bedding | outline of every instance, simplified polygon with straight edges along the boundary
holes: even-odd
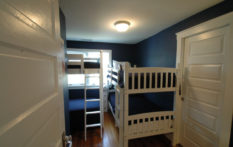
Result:
[[[84,62],[84,68],[100,68],[100,63],[96,62]],[[79,65],[68,65],[68,68],[72,69],[81,68],[81,66]]]
[[[129,95],[129,115],[133,115],[138,114],[151,112],[164,111],[172,111],[173,108],[171,104],[171,106],[161,107],[160,105],[156,105],[156,104],[150,101],[148,97],[145,96],[147,95],[141,94],[136,94],[132,95]],[[114,93],[109,93],[109,97],[108,99],[113,109],[114,114],[115,112],[115,93],[113,92]]]
[[[69,103],[69,110],[72,111],[83,111],[84,109],[84,99],[72,99],[74,100],[70,100]],[[86,106],[87,106],[87,111],[90,111],[99,110],[99,102],[88,102]]]

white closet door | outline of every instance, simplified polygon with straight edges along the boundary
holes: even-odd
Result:
[[[226,80],[227,80],[225,72],[229,71],[229,66],[225,66],[233,63],[228,63],[226,58],[230,58],[226,54],[230,48],[225,45],[229,44],[229,28],[230,27],[226,26],[221,28],[216,29],[193,36],[185,39],[184,64],[184,103],[182,113],[183,113],[182,120],[182,131],[181,142],[184,147],[215,147],[220,146],[220,141],[221,129],[224,129],[223,122],[225,121],[223,117],[223,110],[225,103],[224,94],[226,87]],[[232,109],[229,109],[228,113],[232,113]]]
[[[62,147],[62,133],[64,130],[64,111],[62,87],[62,72],[63,50],[60,38],[59,26],[59,9],[57,0],[1,0],[0,3],[0,147]]]

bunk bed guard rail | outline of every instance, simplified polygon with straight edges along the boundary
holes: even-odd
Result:
[[[127,108],[129,100],[129,95],[132,94],[148,93],[161,92],[177,92],[176,79],[178,70],[175,68],[170,68],[148,67],[136,68],[126,67],[124,75],[125,82],[124,97],[119,100],[124,101],[124,132],[124,136],[127,136],[127,139],[131,139],[160,134],[172,133],[174,130],[174,111],[162,111],[145,113],[133,115],[128,115],[128,108]],[[120,118],[120,123],[121,125],[122,118]]]
[[[169,68],[149,67],[145,68],[143,67],[141,68],[129,68],[128,71],[125,72],[125,82],[128,95],[129,94],[134,93],[142,93],[157,92],[176,91],[176,77],[177,69],[175,68]]]

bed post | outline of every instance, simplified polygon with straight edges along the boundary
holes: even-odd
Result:
[[[101,138],[102,138],[104,122],[104,112],[103,97],[103,52],[101,49],[100,54],[100,78],[99,76],[100,80],[99,78],[100,82],[99,88],[100,102],[100,110],[101,108],[100,113],[101,111],[100,117],[101,121],[100,119],[101,125]]]
[[[123,92],[124,94],[124,89],[119,87],[118,85],[116,88],[117,95],[119,96],[119,102],[120,100],[119,105],[120,109],[119,114],[119,125],[118,123],[119,127],[119,146],[122,147],[125,145],[123,144],[124,142],[124,112],[121,110],[124,110],[124,104],[123,106],[124,102],[124,97]]]
[[[81,59],[81,73],[84,73],[84,58],[82,54],[80,61]]]
[[[128,110],[128,104],[129,100],[128,89],[128,71],[130,67],[129,63],[127,62],[126,61],[124,68],[124,72],[125,70],[124,75],[124,106],[123,104],[124,110],[123,108],[124,112],[124,147],[128,147],[128,113],[129,115]]]
[[[174,127],[174,132],[173,136],[172,145],[174,147],[178,144],[179,133],[180,127],[179,129],[180,124],[180,120],[181,114],[179,114],[180,110],[179,110],[181,107],[181,87],[182,89],[181,84],[181,79],[182,77],[181,72],[181,68],[180,64],[177,65],[176,80],[176,87],[175,98],[174,103],[175,109],[174,107],[175,112]]]
[[[121,90],[119,86],[117,84],[115,94],[115,124],[116,128],[118,125],[119,129],[120,127],[117,121],[120,121],[120,117],[122,116],[119,116],[119,107],[121,111],[122,110],[124,109],[121,109],[121,103],[120,105],[121,101],[121,97],[122,93],[121,95]]]
[[[128,132],[128,96],[127,92],[125,92],[124,97],[124,146],[122,147],[128,147],[128,134],[127,136]]]

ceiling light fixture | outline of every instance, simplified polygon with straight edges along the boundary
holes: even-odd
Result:
[[[125,21],[118,21],[114,23],[114,25],[117,31],[120,32],[125,32],[129,29],[130,23],[131,22]]]

